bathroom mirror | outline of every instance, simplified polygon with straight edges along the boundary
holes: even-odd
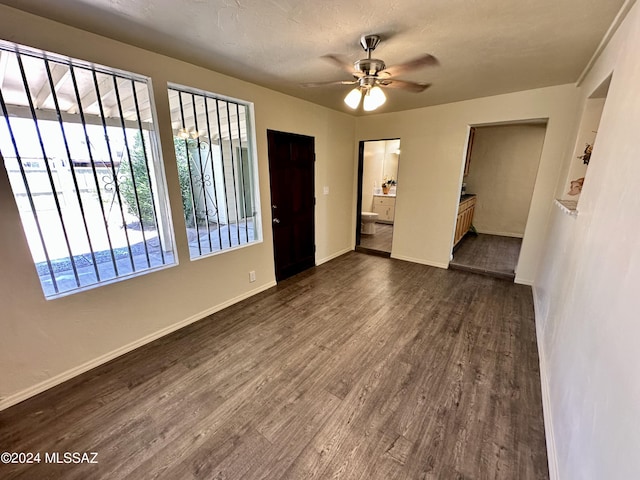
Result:
[[[398,161],[400,153],[400,139],[392,140],[366,141],[364,147],[364,156],[362,186],[362,205],[364,210],[372,210],[373,195],[382,194],[382,185],[385,180],[398,180]],[[395,195],[397,187],[392,190]]]
[[[400,139],[390,140],[384,142],[385,146],[384,151],[382,170],[383,175],[382,179],[387,178],[397,180],[398,164],[398,160],[400,153]]]

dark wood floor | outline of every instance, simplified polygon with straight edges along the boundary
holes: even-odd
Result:
[[[521,248],[522,239],[518,238],[484,234],[467,234],[458,245],[453,253],[454,257],[450,264],[450,268],[484,274],[510,280],[515,280],[515,272]]]
[[[393,225],[377,223],[376,226],[376,234],[370,235],[362,234],[360,246],[369,249],[390,253],[392,248]]]
[[[0,465],[1,479],[304,479],[548,479],[531,290],[527,287],[464,272],[445,270],[353,252],[287,280],[268,290],[0,413],[0,452],[98,452],[98,465]]]

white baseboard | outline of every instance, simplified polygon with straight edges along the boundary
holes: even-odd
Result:
[[[354,250],[352,249],[354,248],[348,248],[339,251],[322,259],[316,261],[316,265],[318,266],[336,258],[347,253]]]
[[[550,480],[560,480],[557,458],[554,432],[553,427],[553,420],[550,395],[548,372],[546,364],[546,357],[544,348],[542,327],[543,321],[539,313],[540,311],[536,289],[532,287],[537,343],[538,349],[541,387],[543,410],[544,426],[548,460],[549,476]]]
[[[431,266],[439,268],[448,269],[448,263],[442,263],[427,261],[423,259],[419,259],[405,256],[396,255],[392,254],[391,257],[392,258],[419,264]]]
[[[477,229],[477,232],[483,234],[501,236],[517,238],[523,238],[524,234],[510,232],[488,231],[481,230]]]
[[[183,320],[154,332],[139,339],[96,358],[52,377],[16,393],[0,399],[0,411],[27,399],[116,358],[184,327],[243,300],[275,286],[277,282],[273,281],[222,303],[191,316]]]

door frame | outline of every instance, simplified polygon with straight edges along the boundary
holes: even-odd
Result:
[[[547,139],[550,117],[533,117],[512,120],[482,123],[471,123],[466,126],[466,134],[464,150],[461,166],[458,187],[458,191],[461,192],[462,184],[464,182],[465,172],[468,166],[466,161],[470,162],[472,153],[471,151],[477,128],[500,126],[535,124],[545,125],[545,134],[542,148],[535,177],[534,190],[531,195],[525,230],[522,239],[523,244],[528,237],[531,208],[536,187],[540,179],[540,164]],[[453,259],[456,248],[454,241],[455,234],[460,202],[458,201],[455,210],[453,226],[451,233],[450,254],[447,267]],[[516,282],[518,268],[522,254],[521,248],[515,268]]]
[[[370,142],[399,140],[401,145],[402,143],[401,137],[393,137],[391,138],[383,138],[375,139],[359,140],[358,153],[357,187],[356,212],[355,241],[354,250],[362,252],[390,258],[391,254],[387,252],[383,252],[360,246],[361,238],[361,221],[362,203],[364,163],[364,153],[365,143]]]
[[[317,213],[316,208],[316,188],[315,184],[316,172],[315,136],[273,129],[267,129],[267,160],[268,168],[270,204],[272,240],[274,267],[274,273],[277,282],[284,280],[290,276],[292,276],[316,265],[316,217]],[[269,155],[269,138],[272,133],[275,134],[281,134],[293,137],[303,137],[311,140],[313,155],[313,165],[311,169],[311,173],[312,177],[311,181],[313,188],[312,192],[313,196],[313,207],[312,224],[313,260],[312,264],[296,273],[283,278],[278,279],[278,268],[276,256],[276,247],[274,225],[274,210],[273,191],[271,179],[271,159]]]

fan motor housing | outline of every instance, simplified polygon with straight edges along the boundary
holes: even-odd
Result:
[[[375,86],[382,85],[384,84],[380,81],[378,77],[374,76],[367,75],[367,76],[362,77],[358,80],[358,84],[360,88],[364,91],[364,90],[368,90],[374,87]]]
[[[355,62],[354,65],[355,69],[367,75],[375,75],[379,72],[385,69],[386,65],[382,60],[373,58],[368,59],[362,59]]]
[[[363,49],[367,52],[373,51],[377,47],[381,40],[381,37],[378,35],[363,35],[360,40],[361,45]]]

